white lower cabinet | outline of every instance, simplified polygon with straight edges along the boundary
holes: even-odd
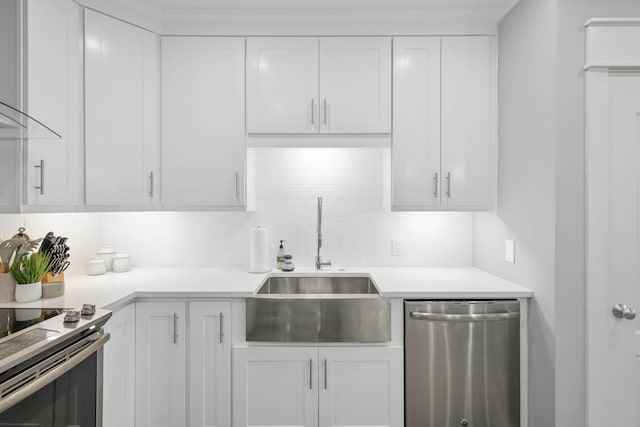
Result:
[[[231,311],[229,302],[190,302],[189,307],[189,400],[188,408],[189,414],[189,425],[193,427],[210,427],[214,426],[227,427],[231,425]]]
[[[321,347],[318,352],[321,377],[319,383],[319,427],[342,426],[395,426],[400,427],[404,425],[403,388],[403,352],[401,347]]]
[[[186,307],[185,302],[143,302],[136,305],[136,400],[135,427],[178,427],[186,425],[186,337],[185,333]]]
[[[110,340],[104,345],[103,372],[103,427],[133,427],[135,423],[135,350],[136,339],[135,320],[135,304],[130,304],[114,312],[104,328],[106,332],[110,334]]]
[[[239,427],[275,425],[280,426],[386,426],[401,427],[403,423],[403,353],[401,347],[238,347],[234,352],[234,426]]]
[[[248,347],[234,352],[234,427],[261,426],[300,426],[309,427],[318,426],[318,349],[314,347]]]
[[[137,303],[136,316],[135,358],[136,362],[135,379],[135,427],[178,427],[182,426],[203,427],[227,427],[231,425],[231,311],[229,302],[211,301],[193,302],[147,302]],[[121,426],[127,424],[111,424]]]

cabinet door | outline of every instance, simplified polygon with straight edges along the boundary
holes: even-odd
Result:
[[[136,427],[179,427],[186,425],[186,365],[185,304],[178,302],[147,302],[136,304],[136,418]]]
[[[85,10],[85,108],[86,204],[91,205],[117,205],[142,206],[155,204],[157,199],[159,135],[159,90],[158,37],[154,34],[123,22],[89,10]]]
[[[221,38],[163,37],[162,42],[162,205],[167,206],[235,206],[243,204],[244,196],[245,139],[244,78],[244,38]]]
[[[441,190],[440,161],[440,37],[402,37],[394,39],[394,99],[392,159],[392,206],[398,209],[415,210],[440,205]]]
[[[135,304],[130,304],[114,312],[104,328],[106,332],[110,334],[110,338],[104,347],[103,378],[103,427],[135,427],[135,348],[136,344],[135,315]]]
[[[190,309],[189,346],[189,381],[190,397],[189,401],[190,427],[211,427],[215,426],[226,427],[231,425],[231,317],[230,304],[226,302],[192,302],[188,305]]]
[[[317,347],[250,347],[234,352],[234,427],[259,426],[301,426],[310,427],[318,425],[318,380]]]
[[[481,210],[490,208],[492,204],[494,181],[495,95],[495,74],[493,37],[443,37],[442,42],[442,148],[441,165],[443,184],[442,204],[447,206]]]
[[[252,133],[317,133],[318,126],[318,38],[313,38],[247,38],[247,132]]]
[[[330,348],[320,347],[319,352],[320,374],[319,388],[320,427],[339,426],[387,426],[400,427],[404,426],[403,411],[403,352],[401,347],[348,347]]]
[[[391,38],[362,37],[340,38],[320,38],[320,130],[324,133],[391,133]]]
[[[79,204],[81,173],[81,81],[81,16],[79,7],[73,0],[30,0],[27,4],[27,105],[28,113],[44,123],[62,136],[62,140],[32,139],[27,143],[26,191],[27,205],[47,205],[70,206]]]

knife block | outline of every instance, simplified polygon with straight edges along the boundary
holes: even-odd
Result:
[[[64,273],[60,273],[60,274],[54,276],[52,272],[47,272],[43,278],[41,279],[42,284],[54,282],[64,282]]]

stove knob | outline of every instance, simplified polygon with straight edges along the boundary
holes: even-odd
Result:
[[[64,319],[64,323],[75,323],[79,321],[80,317],[80,312],[78,311],[66,311]]]
[[[81,309],[81,314],[84,316],[91,316],[95,314],[95,305],[91,304],[83,304],[82,311]]]

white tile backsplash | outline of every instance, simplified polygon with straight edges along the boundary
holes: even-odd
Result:
[[[316,197],[323,196],[323,255],[331,257],[335,266],[434,266],[451,267],[472,265],[472,218],[470,213],[410,212],[389,212],[384,210],[384,157],[382,148],[261,148],[255,150],[256,212],[147,212],[36,214],[0,214],[0,238],[7,239],[23,224],[32,238],[41,237],[51,230],[60,235],[68,236],[72,255],[71,272],[84,273],[86,261],[104,244],[129,252],[133,266],[227,266],[240,267],[248,265],[249,229],[259,224],[269,229],[271,257],[274,261],[279,239],[283,239],[288,253],[292,254],[296,265],[312,266],[316,242]],[[403,256],[391,256],[391,239],[401,239]]]

